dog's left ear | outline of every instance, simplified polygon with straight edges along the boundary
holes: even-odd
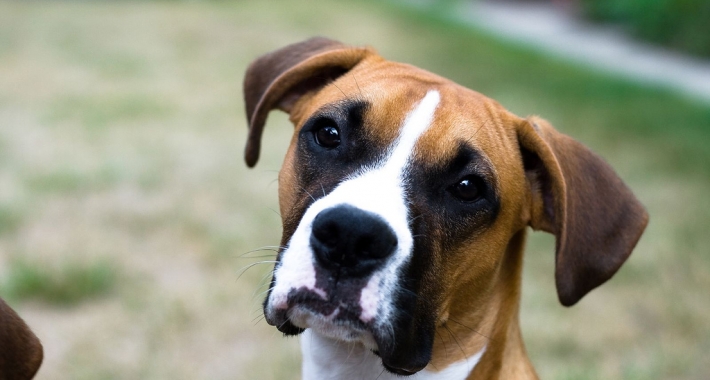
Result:
[[[648,214],[641,204],[608,164],[603,159],[575,140],[558,132],[546,121],[536,117],[518,122],[517,131],[526,176],[532,193],[529,224],[535,229],[553,233],[556,237],[556,285],[560,302],[566,306],[574,305],[586,294],[612,277],[631,253],[648,223]]]
[[[245,154],[245,159],[248,166],[253,167],[258,160],[262,134],[268,113],[275,107],[289,113],[293,105],[303,96],[319,89],[350,70],[367,56],[374,53],[373,49],[347,46],[339,42],[320,37],[316,37],[302,42],[293,44],[260,57],[249,66],[244,81],[244,95],[249,126],[249,134]]]

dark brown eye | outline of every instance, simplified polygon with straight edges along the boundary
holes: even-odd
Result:
[[[470,175],[464,177],[457,183],[449,188],[451,194],[463,201],[471,202],[477,200],[482,197],[484,188],[482,179],[476,176]]]
[[[321,146],[330,149],[334,148],[340,145],[341,140],[340,137],[340,133],[337,127],[330,125],[326,125],[319,128],[315,131],[314,135],[316,143]]]

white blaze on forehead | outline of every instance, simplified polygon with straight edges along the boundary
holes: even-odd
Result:
[[[386,318],[391,312],[392,304],[382,304],[383,300],[393,300],[392,293],[396,290],[399,267],[409,258],[413,245],[413,239],[409,230],[408,211],[403,185],[403,176],[405,168],[421,135],[428,129],[432,122],[435,111],[440,101],[439,92],[433,90],[428,92],[415,108],[406,118],[401,129],[399,137],[391,151],[390,155],[382,168],[364,174],[360,179],[369,185],[364,189],[377,192],[369,197],[358,198],[366,203],[358,206],[380,214],[396,233],[398,244],[398,248],[392,260],[382,269],[373,275],[361,293],[360,305],[362,311],[360,319],[368,323],[376,316],[379,310]],[[374,209],[367,207],[380,202],[372,201],[382,196],[382,201],[388,203]]]
[[[397,287],[398,271],[411,255],[413,241],[408,222],[408,209],[403,186],[404,172],[416,144],[420,137],[430,126],[440,99],[438,91],[431,90],[427,93],[404,120],[399,136],[386,159],[380,165],[360,172],[338,185],[331,193],[315,202],[307,209],[282,256],[282,260],[275,270],[276,281],[267,304],[267,313],[276,309],[287,307],[287,295],[293,289],[306,288],[318,294],[324,299],[328,298],[324,290],[316,287],[313,253],[309,243],[313,219],[322,211],[335,206],[347,204],[376,214],[383,218],[395,233],[397,240],[397,249],[381,269],[374,273],[361,295],[360,304],[362,310],[361,319],[366,322],[372,321],[378,313],[386,320],[394,306],[389,304]]]
[[[431,124],[437,105],[439,104],[440,98],[438,91],[429,91],[413,111],[408,115],[403,124],[402,130],[390,157],[387,161],[385,167],[400,173],[399,178],[410,157],[415,145],[419,138],[428,128]]]

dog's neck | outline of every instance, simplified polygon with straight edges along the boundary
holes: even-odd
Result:
[[[520,295],[522,258],[526,230],[521,230],[511,240],[500,268],[499,278],[484,306],[472,309],[470,300],[452,299],[453,303],[462,307],[453,307],[447,321],[437,329],[430,365],[424,370],[408,378],[414,380],[512,379],[537,379],[536,374],[527,356],[521,337],[518,318]],[[385,380],[403,378],[386,372],[378,357],[359,343],[348,343],[330,339],[308,329],[301,338],[303,358],[303,379],[376,379]]]
[[[370,379],[387,380],[402,379],[402,376],[389,373],[382,367],[380,358],[359,343],[348,343],[329,339],[309,329],[301,336],[301,344],[303,356],[303,380],[329,379],[348,380]],[[479,361],[485,351],[484,350],[459,362],[454,363],[441,371],[426,369],[408,378],[414,380],[461,380],[466,378]]]
[[[519,323],[519,313],[522,279],[523,256],[526,237],[526,230],[522,229],[510,240],[501,264],[497,282],[487,308],[487,312],[481,323],[477,324],[476,332],[469,331],[465,336],[473,341],[485,339],[486,343],[486,351],[478,364],[467,379],[537,379],[537,375],[527,355],[521,334]],[[454,330],[454,334],[463,334],[464,327],[459,326],[459,330]],[[487,336],[482,338],[481,333]]]

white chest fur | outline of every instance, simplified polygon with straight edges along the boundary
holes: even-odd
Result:
[[[349,343],[330,339],[308,329],[301,335],[301,345],[303,357],[303,380],[366,380],[370,379],[387,380],[402,379],[402,377],[388,373],[384,369],[379,358],[359,343]],[[457,362],[436,372],[425,369],[418,373],[406,378],[413,380],[464,380],[477,364],[485,350],[485,348],[476,354],[462,361]]]

